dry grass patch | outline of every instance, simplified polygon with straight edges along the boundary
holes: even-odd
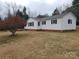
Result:
[[[14,37],[10,37],[9,35],[11,34],[8,32],[0,32],[1,33],[0,36],[0,59],[79,59],[79,37],[78,39],[79,35],[79,30],[72,32],[61,32],[63,33],[57,32],[45,32],[37,31],[39,32],[33,31],[20,31],[16,33],[18,34]]]

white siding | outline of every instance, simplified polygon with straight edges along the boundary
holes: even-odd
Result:
[[[61,19],[57,19],[57,24],[51,24],[51,20],[42,20],[45,21],[46,21],[46,25],[42,25],[42,21],[41,20],[40,22],[40,26],[38,26],[38,22],[40,21],[38,21],[34,19],[30,18],[27,22],[27,26],[26,24],[25,29],[39,29],[52,30],[62,30],[61,27]],[[34,22],[34,26],[28,26],[29,21],[30,22]],[[52,20],[53,20],[53,19],[52,18]]]
[[[37,25],[38,25],[36,20],[31,18],[29,20],[28,18],[27,25],[26,24],[25,29],[37,29],[38,28]],[[29,21],[30,22],[34,22],[34,26],[28,26]]]
[[[46,25],[41,25],[42,29],[55,30],[61,30],[61,19],[57,19],[57,24],[51,24],[51,20],[46,20]],[[52,18],[52,20],[53,20],[53,19]]]
[[[71,13],[69,13],[63,17],[62,25],[62,29],[65,30],[76,30],[76,17]],[[68,19],[72,19],[72,24],[68,24]]]

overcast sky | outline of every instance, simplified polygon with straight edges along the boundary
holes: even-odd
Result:
[[[54,11],[53,10],[57,7],[61,6],[64,7],[63,5],[71,5],[72,1],[73,0],[0,0],[0,1],[5,2],[12,3],[10,2],[14,3],[25,6],[29,8],[30,8],[30,10],[36,13],[41,14],[52,14],[50,13]]]

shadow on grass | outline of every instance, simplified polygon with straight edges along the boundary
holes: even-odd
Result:
[[[21,40],[21,38],[29,36],[26,34],[16,34],[15,36],[7,35],[0,36],[0,45],[13,42]]]

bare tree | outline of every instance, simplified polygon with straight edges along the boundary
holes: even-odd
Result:
[[[22,9],[22,7],[21,6],[16,4],[17,3],[5,3],[5,5],[4,6],[7,11],[6,15],[9,17],[13,16],[17,16],[16,15],[18,9]]]

